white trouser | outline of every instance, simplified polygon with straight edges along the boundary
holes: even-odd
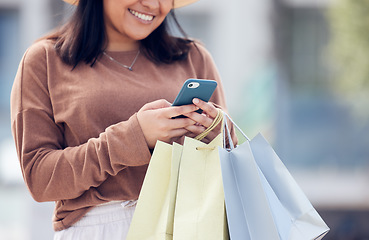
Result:
[[[54,240],[119,240],[125,240],[128,232],[135,208],[135,202],[110,202],[110,203],[99,205],[90,210],[88,213],[77,222],[67,229],[55,232],[54,236]]]

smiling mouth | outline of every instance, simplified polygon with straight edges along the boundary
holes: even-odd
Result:
[[[145,15],[147,14],[140,13],[136,11],[129,9],[129,12],[136,17],[142,20],[147,21],[152,21],[154,18],[154,16],[150,15]]]

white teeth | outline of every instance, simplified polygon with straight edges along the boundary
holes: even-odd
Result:
[[[154,16],[144,14],[140,13],[137,12],[133,10],[129,10],[130,12],[131,13],[138,18],[139,18],[146,21],[152,21],[154,17]]]

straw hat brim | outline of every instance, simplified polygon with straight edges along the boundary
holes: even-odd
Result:
[[[174,8],[178,8],[183,7],[198,1],[199,0],[174,0]],[[63,1],[73,5],[78,5],[79,0],[63,0]]]

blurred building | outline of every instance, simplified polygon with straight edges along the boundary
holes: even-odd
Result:
[[[277,134],[276,145],[285,162],[293,171],[300,184],[310,199],[319,210],[322,216],[332,229],[325,239],[369,239],[369,232],[366,226],[369,221],[369,192],[367,187],[368,181],[369,149],[368,151],[369,138],[362,134],[369,131],[369,122],[368,115],[356,115],[353,111],[354,106],[345,101],[334,89],[335,80],[329,65],[329,53],[327,48],[330,40],[330,31],[326,11],[335,1],[321,0],[279,0],[274,2],[274,30],[276,59],[287,89],[283,115],[279,114],[276,123]]]
[[[369,221],[369,191],[367,187],[368,179],[369,138],[362,133],[369,131],[369,119],[357,119],[350,110],[350,106],[339,98],[331,89],[334,83],[327,61],[326,47],[329,43],[329,26],[324,12],[335,1],[321,0],[231,0],[227,2],[216,0],[202,0],[185,8],[176,10],[176,14],[183,28],[189,35],[202,41],[213,55],[223,80],[230,114],[251,137],[261,130],[273,144],[277,152],[295,177],[311,201],[318,209],[332,230],[325,239],[369,239],[369,234],[363,225]],[[32,200],[23,184],[11,137],[9,109],[10,89],[20,60],[27,47],[62,21],[63,17],[69,14],[72,7],[59,0],[0,0],[0,199],[0,239],[52,239],[51,219],[53,203],[37,203]]]
[[[36,203],[30,196],[23,182],[18,161],[16,156],[15,149],[10,130],[10,92],[13,80],[19,63],[23,54],[28,46],[38,38],[47,32],[61,20],[65,5],[61,1],[35,0],[0,0],[0,204],[0,239],[14,240],[47,239],[52,239],[53,234],[51,220],[53,209],[53,203]]]

